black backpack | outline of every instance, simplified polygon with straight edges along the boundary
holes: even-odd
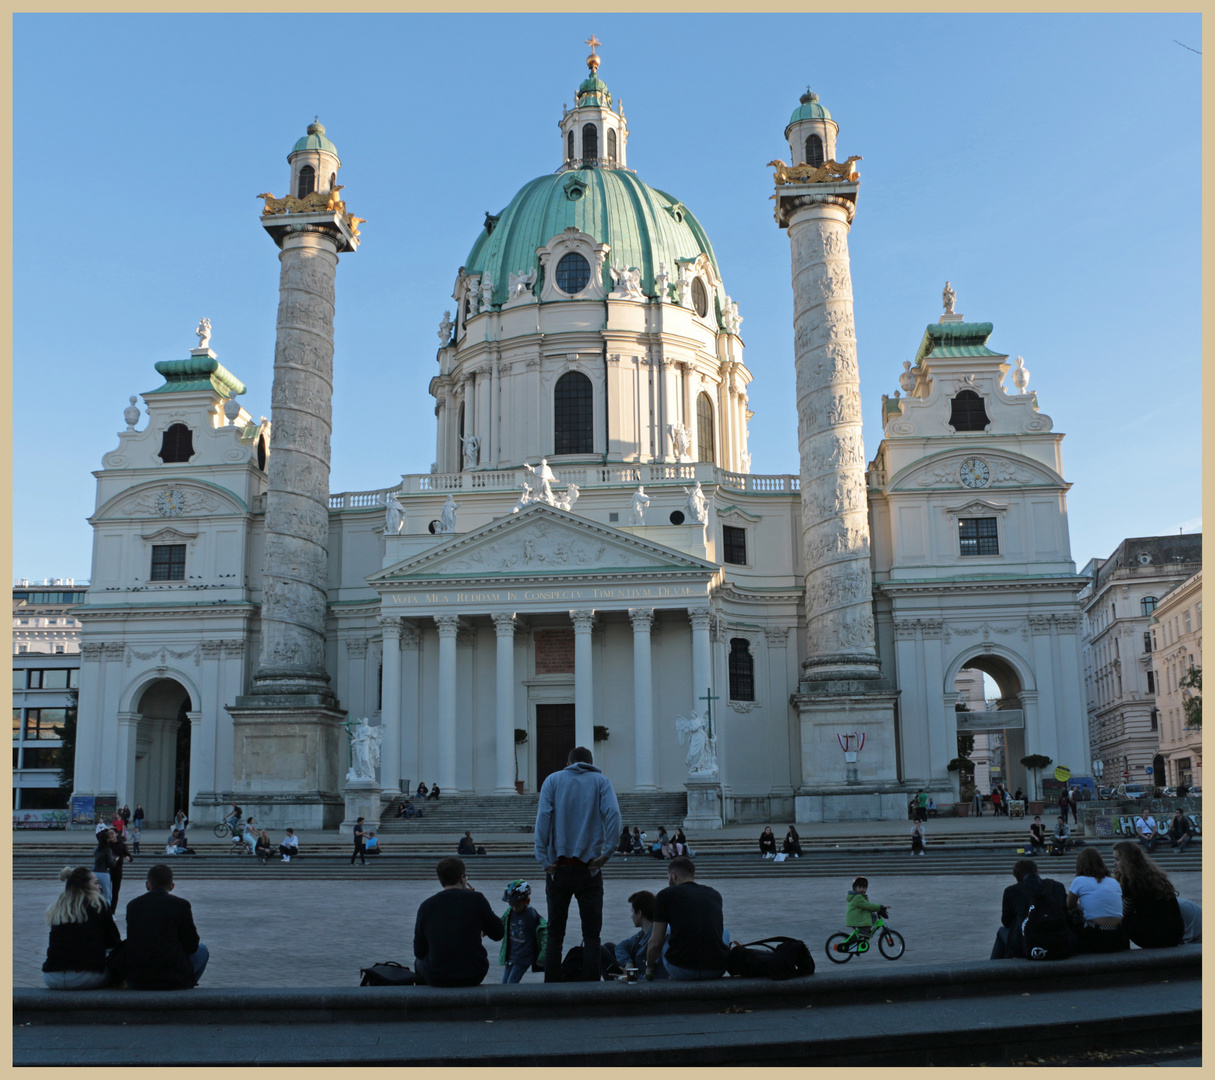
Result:
[[[1066,911],[1044,891],[1033,895],[1030,908],[1021,928],[1025,954],[1030,960],[1049,960],[1066,958],[1073,953],[1068,933]]]
[[[777,936],[743,945],[731,945],[727,961],[727,971],[731,976],[783,980],[813,974],[815,969],[814,959],[804,941],[789,937]]]

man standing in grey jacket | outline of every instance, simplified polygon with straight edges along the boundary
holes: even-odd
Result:
[[[576,746],[569,754],[567,768],[547,776],[541,788],[535,831],[534,853],[545,870],[548,923],[545,982],[561,981],[562,950],[571,899],[577,899],[582,929],[583,980],[596,981],[600,978],[600,937],[602,924],[603,892],[601,868],[613,854],[621,828],[621,815],[615,792],[609,780],[594,766],[591,750]]]

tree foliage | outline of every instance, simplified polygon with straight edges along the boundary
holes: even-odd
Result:
[[[69,700],[65,713],[65,718],[61,733],[62,747],[60,753],[60,766],[58,780],[59,789],[70,798],[74,788],[74,770],[77,736],[78,692],[73,689],[69,694]]]

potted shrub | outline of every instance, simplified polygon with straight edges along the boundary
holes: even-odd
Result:
[[[1052,759],[1044,755],[1038,754],[1030,754],[1020,759],[1020,763],[1030,770],[1031,776],[1030,787],[1029,814],[1033,815],[1042,814],[1043,803],[1037,796],[1036,788],[1038,771],[1052,764]]]
[[[593,726],[593,738],[595,742],[599,742],[608,741],[610,733],[609,729],[603,725],[597,724]]]
[[[952,773],[960,773],[965,772],[973,774],[975,763],[967,757],[959,756],[951,760],[947,765],[947,770]],[[959,796],[963,801],[955,802],[955,811],[957,816],[968,816],[970,809],[970,802],[966,800],[963,793]],[[973,799],[973,784],[971,796]]]
[[[519,746],[526,743],[528,739],[528,734],[526,729],[516,728],[514,732],[515,742],[515,773],[516,771],[515,784],[517,793],[522,794],[524,789],[524,781],[519,778],[518,771],[518,760],[517,751]]]

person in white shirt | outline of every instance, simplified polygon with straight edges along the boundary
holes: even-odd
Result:
[[[1155,821],[1150,812],[1146,811],[1135,818],[1134,824],[1141,844],[1150,853],[1154,852],[1155,848],[1159,841]]]
[[[292,828],[288,827],[285,835],[279,847],[283,862],[290,862],[293,855],[298,855],[299,851],[299,841]]]
[[[1121,951],[1129,948],[1130,943],[1123,925],[1123,898],[1120,884],[1109,872],[1096,848],[1086,846],[1077,858],[1076,876],[1068,887],[1067,904],[1069,911],[1078,908],[1083,917],[1083,924],[1077,933],[1077,951],[1088,953]]]
[[[242,838],[249,846],[249,851],[252,855],[256,848],[258,833],[254,826],[254,821],[253,817],[249,817],[246,822],[242,834]]]

